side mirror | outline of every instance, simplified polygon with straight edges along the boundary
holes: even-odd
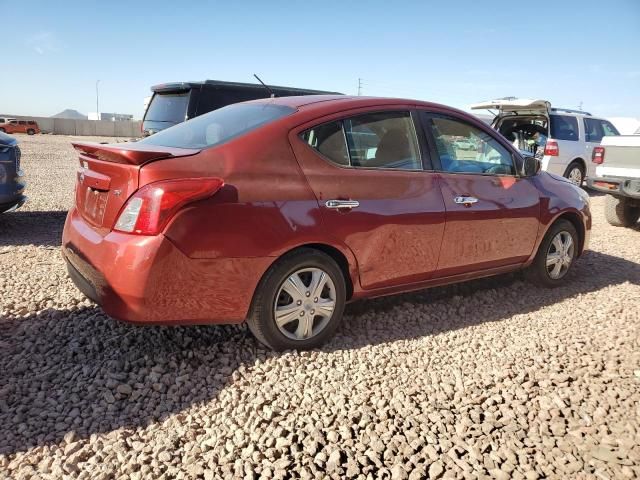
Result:
[[[540,160],[532,156],[527,155],[523,157],[521,176],[525,177],[529,177],[534,176],[540,172],[541,168],[541,164]]]

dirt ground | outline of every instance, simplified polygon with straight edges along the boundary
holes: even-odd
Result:
[[[115,322],[78,292],[68,277],[58,249],[66,210],[72,205],[77,158],[67,136],[20,136],[29,202],[20,210],[0,218],[0,478],[133,478],[410,478],[554,478],[619,479],[640,477],[640,229],[611,228],[603,219],[604,196],[592,195],[594,221],[590,249],[577,263],[566,285],[553,291],[534,287],[515,274],[350,305],[339,333],[326,347],[312,352],[275,354],[262,348],[243,326],[185,327],[140,327]]]

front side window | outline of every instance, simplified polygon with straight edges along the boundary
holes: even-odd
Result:
[[[301,138],[312,147],[335,164],[360,168],[379,168],[409,170],[421,169],[422,165],[416,132],[410,112],[379,112],[360,115],[317,126],[302,133]]]
[[[227,106],[176,125],[139,141],[141,143],[180,148],[193,148],[201,149],[221,144],[294,112],[296,110],[286,106],[267,103],[252,103],[244,104],[240,103]]]
[[[427,124],[431,129],[440,161],[442,171],[457,173],[467,173],[505,175],[516,175],[512,157],[508,150],[486,132],[465,122],[455,119],[443,117],[433,117],[427,119]]]
[[[563,115],[550,115],[550,131],[552,139],[560,140],[577,141],[579,140],[578,125],[577,119],[575,117]]]

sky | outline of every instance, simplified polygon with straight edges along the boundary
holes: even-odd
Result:
[[[357,94],[361,78],[363,95],[411,98],[433,101],[464,109],[474,102],[507,96],[548,99],[554,106],[583,109],[599,115],[640,117],[640,0],[496,1],[332,1],[192,1],[31,1],[0,0],[0,15],[3,41],[0,57],[0,113],[49,117],[69,107],[85,114],[95,110],[98,79],[100,112],[130,113],[141,119],[144,101],[152,85],[167,82],[210,79],[251,82],[256,72],[266,83]]]

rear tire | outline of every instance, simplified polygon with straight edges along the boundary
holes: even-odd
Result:
[[[579,187],[581,187],[585,177],[585,170],[583,165],[577,161],[573,161],[567,168],[565,172],[564,177],[570,180]]]
[[[270,267],[256,289],[247,322],[249,328],[257,340],[274,350],[280,351],[289,349],[306,350],[320,346],[333,336],[342,318],[346,297],[346,283],[341,269],[331,257],[315,249],[303,248],[291,253],[280,259]],[[314,296],[314,281],[322,285]],[[279,325],[276,321],[276,310],[281,312]]]
[[[554,223],[549,229],[540,245],[533,263],[526,269],[525,274],[530,281],[540,286],[553,288],[561,285],[575,262],[578,253],[579,243],[579,238],[576,230],[573,224],[567,220],[561,219]],[[572,248],[562,249],[567,243],[571,243]],[[556,262],[551,262],[555,259],[559,260]],[[571,242],[567,241],[570,236]]]
[[[605,201],[605,218],[610,225],[620,227],[630,227],[635,225],[640,217],[640,206],[633,206],[628,198],[624,197],[616,197],[608,194]]]
[[[27,132],[28,135],[33,135],[35,134],[35,130],[31,129],[28,129]]]

